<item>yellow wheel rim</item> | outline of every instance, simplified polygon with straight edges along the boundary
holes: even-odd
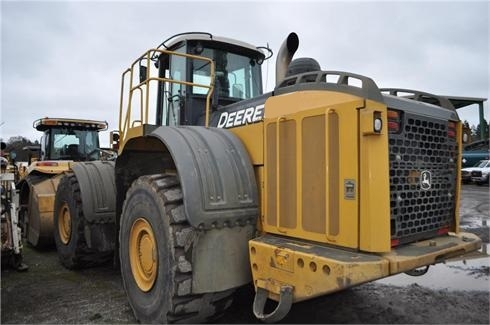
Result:
[[[130,231],[129,252],[130,263],[133,276],[138,286],[142,291],[147,292],[153,287],[156,279],[158,265],[157,248],[153,231],[151,225],[144,218],[138,218],[133,224]]]
[[[65,245],[69,243],[71,236],[71,217],[69,208],[68,203],[64,202],[61,207],[58,217],[58,230],[61,242]]]

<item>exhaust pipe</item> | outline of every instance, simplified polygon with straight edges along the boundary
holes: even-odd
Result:
[[[299,39],[296,33],[292,32],[288,36],[283,42],[278,52],[276,60],[276,86],[285,78],[288,67],[292,59],[294,54],[298,48],[299,43]]]

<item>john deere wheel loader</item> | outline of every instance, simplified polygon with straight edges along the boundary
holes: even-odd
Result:
[[[43,132],[41,139],[39,159],[29,165],[25,177],[18,184],[20,203],[19,221],[23,228],[24,235],[29,243],[35,247],[49,246],[53,244],[53,222],[54,200],[59,181],[63,173],[70,170],[77,161],[100,160],[100,150],[98,132],[107,129],[107,122],[99,121],[59,118],[42,118],[34,121],[33,126],[36,130]]]
[[[71,184],[72,193],[56,199],[55,217],[65,208],[71,212],[71,237],[65,246],[76,236],[78,242],[89,245],[96,227],[82,228],[82,224],[98,225],[106,231],[97,244],[110,247],[109,225],[114,222],[123,283],[131,306],[137,319],[142,322],[203,322],[219,315],[231,304],[233,289],[253,281],[256,291],[253,312],[262,321],[273,322],[284,318],[294,303],[399,273],[408,272],[478,249],[482,242],[477,236],[459,231],[459,216],[461,124],[454,108],[382,93],[372,79],[353,73],[321,70],[318,62],[309,58],[291,60],[299,44],[297,34],[291,33],[278,51],[276,67],[277,84],[273,92],[262,94],[261,64],[267,58],[263,49],[242,42],[205,33],[183,33],[171,38],[140,56],[122,75],[119,130],[119,153],[112,173],[116,186],[114,204],[95,204],[95,199],[108,200],[113,196],[110,177],[101,178],[100,166],[92,166],[90,174],[75,170],[61,181]],[[263,312],[267,299],[277,300],[277,307],[270,313]],[[75,243],[71,248],[73,261],[79,257]]]

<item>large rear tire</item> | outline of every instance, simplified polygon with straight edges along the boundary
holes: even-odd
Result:
[[[54,215],[54,238],[60,261],[62,265],[69,269],[76,269],[94,266],[102,264],[110,260],[112,256],[112,253],[101,252],[88,247],[86,241],[84,233],[84,229],[87,223],[84,217],[80,192],[80,187],[77,179],[74,173],[66,173],[66,175],[61,179],[57,189],[55,200]]]
[[[46,181],[53,176],[52,175],[42,174],[28,174],[22,182],[21,189],[21,200],[19,210],[19,224],[22,230],[22,235],[26,240],[28,244],[37,249],[48,249],[53,247],[54,243],[52,236],[52,228],[49,224],[52,222],[45,223],[41,217],[41,214],[35,198],[31,198],[30,195],[35,195],[33,191],[31,191],[31,186],[37,185],[42,182]],[[35,200],[35,204],[31,205],[31,200]]]
[[[182,192],[178,179],[175,175],[159,174],[148,176],[143,176],[134,181],[126,196],[121,217],[119,238],[121,270],[124,287],[135,316],[141,323],[192,323],[212,321],[221,315],[231,305],[234,289],[216,293],[192,294],[192,247],[197,234],[187,221],[184,213]],[[213,268],[210,264],[209,272],[213,272]]]

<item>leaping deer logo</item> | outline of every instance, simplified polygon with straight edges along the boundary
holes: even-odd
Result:
[[[428,190],[431,188],[431,184],[432,180],[431,179],[431,175],[430,171],[424,170],[423,172],[422,170],[420,177],[420,181],[421,189],[424,190]]]

